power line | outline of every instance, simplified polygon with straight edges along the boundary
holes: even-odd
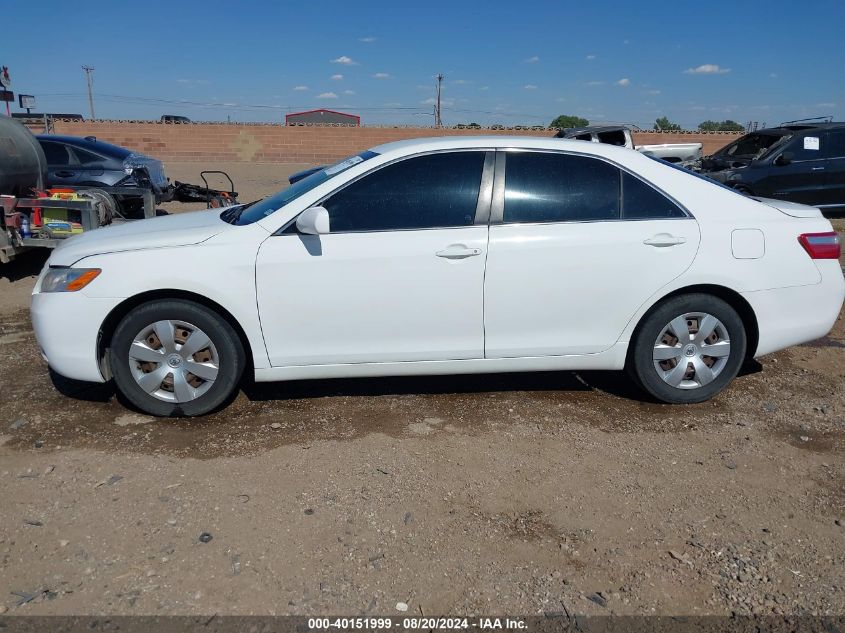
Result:
[[[224,108],[232,110],[259,111],[263,110],[284,111],[304,110],[313,108],[315,104],[299,105],[293,105],[223,102],[219,101],[199,101],[101,93],[97,93],[97,99],[105,102],[147,105],[162,104],[185,107]],[[528,118],[542,120],[550,118],[548,114],[542,115],[502,110],[491,110],[450,107],[444,108],[441,100],[440,109],[440,123],[442,127],[442,113],[444,109],[454,113],[479,114]],[[351,108],[357,111],[378,113],[401,112],[427,114],[431,116],[432,112],[423,106],[363,106]],[[83,93],[41,93],[40,96],[67,99],[83,99],[87,96]],[[435,117],[437,113],[437,107],[435,103]]]

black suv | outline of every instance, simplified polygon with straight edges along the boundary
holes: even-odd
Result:
[[[759,130],[743,136],[702,161],[702,172],[718,181],[750,195],[780,199],[825,208],[845,209],[845,123],[795,124]]]

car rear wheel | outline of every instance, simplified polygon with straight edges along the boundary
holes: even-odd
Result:
[[[110,366],[118,389],[134,405],[145,412],[158,416],[201,416],[219,407],[234,395],[244,370],[245,354],[241,341],[231,326],[215,312],[194,302],[182,300],[160,300],[141,305],[123,318],[116,328],[110,347]]]
[[[636,332],[628,362],[628,370],[638,384],[649,394],[662,402],[679,404],[701,402],[709,399],[726,387],[739,371],[746,354],[746,333],[741,317],[729,304],[715,296],[706,294],[689,294],[670,298],[646,316]]]

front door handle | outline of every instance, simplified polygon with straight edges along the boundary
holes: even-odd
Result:
[[[817,166],[810,169],[813,171],[822,171],[826,168],[823,166]]]
[[[449,259],[462,259],[474,256],[480,255],[482,251],[477,248],[470,248],[463,244],[451,244],[446,249],[436,252],[436,256]]]
[[[643,243],[650,246],[662,248],[663,247],[668,247],[682,244],[686,242],[685,237],[679,237],[666,233],[661,233],[643,241]]]
[[[71,171],[61,170],[56,172],[56,176],[64,178],[71,177],[75,174]]]

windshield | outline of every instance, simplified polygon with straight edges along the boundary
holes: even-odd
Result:
[[[739,157],[743,157],[760,158],[772,148],[780,144],[792,136],[788,134],[784,135],[753,133],[742,137],[723,150],[724,154],[728,156]]]
[[[333,165],[320,170],[296,182],[287,188],[276,194],[261,200],[228,208],[219,216],[226,222],[238,225],[248,225],[265,218],[299,197],[353,166],[378,155],[374,152],[367,150],[356,155],[351,156]]]

